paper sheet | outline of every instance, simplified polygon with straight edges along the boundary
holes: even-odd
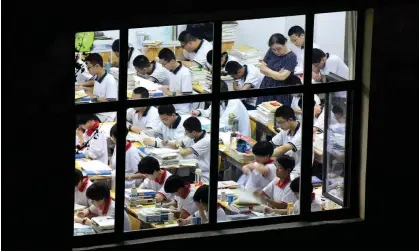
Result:
[[[88,171],[96,172],[97,171],[112,171],[112,169],[108,166],[100,161],[96,160],[93,160],[89,161],[80,161],[79,164],[82,169]]]

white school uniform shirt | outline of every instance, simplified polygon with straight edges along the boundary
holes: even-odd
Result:
[[[162,135],[162,139],[160,138],[156,138],[157,146],[158,147],[163,147],[162,142],[162,140],[167,140],[171,141],[175,140],[178,141],[182,141],[185,137],[185,131],[183,126],[183,122],[187,119],[178,114],[176,114],[178,117],[176,121],[169,127],[162,123],[161,121],[159,124],[156,128],[155,130],[155,134],[159,135],[160,134]]]
[[[111,198],[109,206],[107,213],[102,210],[94,206],[90,207],[90,211],[95,214],[99,216],[108,216],[114,218],[115,218],[115,203]],[[128,214],[127,214],[124,209],[124,231],[130,231],[131,229],[130,218],[129,220]]]
[[[317,197],[319,196],[315,196],[311,203],[311,212],[314,212],[321,211],[321,200]],[[300,200],[297,200],[294,204],[294,210],[295,214],[299,214],[300,212]]]
[[[221,115],[220,120],[220,124],[227,125],[228,125],[229,115],[231,113],[235,114],[237,119],[238,119],[239,124],[238,125],[238,129],[241,134],[247,136],[247,137],[251,137],[251,133],[249,115],[247,109],[239,99],[231,99],[233,100],[228,100],[228,103],[223,112],[221,113],[222,109],[220,109],[220,113]],[[225,103],[223,100],[220,104],[224,107]]]
[[[276,168],[274,164],[273,163],[269,163],[264,165],[269,168],[269,173],[266,177],[256,170],[256,169],[251,172],[247,175],[248,179],[245,185],[246,190],[247,189],[251,189],[260,190],[266,187],[271,182],[276,178]]]
[[[85,149],[83,151],[89,159],[98,160],[102,162],[107,165],[108,165],[108,158],[107,141],[105,133],[100,129],[98,128],[93,132],[91,136],[90,137],[87,133],[87,129],[86,131],[83,135],[84,139],[84,142],[88,142]]]
[[[301,96],[297,95],[299,96],[293,96],[292,102],[291,104],[291,108],[295,111],[301,110],[301,109],[298,105],[298,103],[301,98]],[[321,104],[320,97],[319,99],[318,95],[314,94],[314,99],[316,104],[319,105]],[[301,120],[302,119],[302,115],[296,115],[297,120]]]
[[[315,121],[313,125],[313,127],[317,129],[318,133],[322,133],[324,132],[325,114],[325,109],[322,110],[324,111],[322,111],[317,119],[315,119]],[[330,121],[330,125],[335,125],[337,122],[335,118],[333,113],[330,110],[329,121]]]
[[[292,45],[288,47],[296,54],[297,58],[297,66],[295,72],[295,74],[299,74],[304,72],[304,49],[305,51],[304,46],[302,47],[298,47],[293,44]],[[320,48],[317,44],[313,43],[313,48],[316,48],[320,49]]]
[[[168,70],[158,62],[152,61],[151,64],[153,65],[152,72],[152,73],[148,75],[154,80],[153,82],[168,86],[170,85],[170,81],[171,75],[170,71]]]
[[[292,191],[290,187],[290,180],[289,180],[281,185],[279,183],[279,178],[277,177],[268,184],[263,190],[266,196],[267,196],[272,200],[276,202],[282,202],[287,203],[291,202],[294,203],[298,200],[297,199]]]
[[[200,138],[196,139],[192,139],[188,137],[187,137],[182,141],[185,147],[191,148],[193,153],[194,158],[197,159],[197,168],[201,169],[202,173],[201,174],[201,178],[203,182],[209,182],[210,160],[210,150],[211,146],[210,141],[210,135],[207,134],[205,130],[204,129],[203,133]]]
[[[218,205],[217,208],[217,220],[218,222],[223,221],[227,221],[227,218],[225,212],[222,207]],[[194,217],[200,217],[199,210],[194,213]],[[209,213],[208,211],[204,211],[206,218],[209,219]]]
[[[133,64],[134,59],[138,56],[143,54],[139,51],[139,50],[133,47],[130,47],[130,50],[132,50],[132,53],[129,53],[128,56],[129,60],[128,61],[128,70],[132,70],[132,71],[136,72],[136,70]]]
[[[276,146],[280,146],[285,144],[289,144],[292,146],[292,150],[289,151],[285,153],[285,154],[290,156],[294,158],[295,162],[295,166],[292,172],[295,176],[300,174],[301,160],[302,138],[302,134],[301,125],[299,121],[294,132],[294,134],[292,134],[290,130],[282,130],[276,135],[272,138],[271,142]]]
[[[329,73],[333,73],[347,80],[349,80],[349,70],[348,66],[344,63],[342,59],[337,56],[333,54],[329,54],[329,56],[326,61],[325,65],[323,69],[320,69],[320,73],[323,75],[328,75]],[[337,97],[346,98],[346,93],[347,92],[344,91],[335,93],[336,98]]]
[[[169,89],[173,94],[173,92],[185,94],[192,94],[193,91],[192,86],[192,79],[190,71],[187,67],[183,66],[180,62],[180,65],[175,69],[172,72],[169,85]],[[185,104],[174,104],[174,106],[177,112],[181,114],[189,114],[190,110],[189,105],[191,104],[187,103],[183,103]]]
[[[91,200],[87,198],[86,193],[87,189],[93,184],[91,181],[86,178],[87,180],[87,184],[84,189],[85,190],[80,191],[77,187],[75,190],[74,196],[75,200],[75,204],[78,204],[84,206],[89,207],[92,205],[93,205]]]
[[[132,124],[134,126],[143,127],[147,129],[147,130],[154,131],[155,128],[161,123],[158,112],[158,109],[153,106],[150,106],[146,108],[146,109],[140,119],[137,112],[134,108],[129,108],[127,111],[127,122]]]
[[[258,68],[253,65],[244,65],[245,69],[245,73],[244,73],[243,77],[237,80],[238,86],[242,87],[246,84],[251,84],[251,89],[259,89],[261,83],[264,77],[264,76],[260,71]],[[246,103],[253,106],[256,106],[256,103],[257,97],[251,97],[253,98],[248,98],[246,99]]]
[[[188,194],[185,199],[179,196],[174,196],[174,199],[177,203],[177,207],[179,211],[185,211],[190,215],[194,215],[198,210],[197,206],[193,199],[194,193],[195,195],[195,190],[192,188],[188,188],[190,189]]]
[[[118,88],[117,83],[114,77],[110,74],[109,74],[105,71],[104,75],[102,77],[98,78],[95,80],[94,85],[93,94],[98,96],[99,97],[103,97],[107,99],[111,99],[116,100],[118,97]]]
[[[148,178],[145,179],[143,183],[146,189],[150,189],[155,191],[159,194],[161,194],[168,202],[173,197],[172,194],[168,193],[165,192],[164,187],[165,183],[167,180],[172,174],[166,170],[164,168],[163,170],[163,174],[160,180],[151,180]]]
[[[126,158],[125,165],[125,174],[127,175],[131,175],[135,174],[138,170],[138,165],[141,159],[139,154],[139,150],[131,145],[131,143],[128,143],[130,144],[126,146],[126,150],[125,157]],[[113,153],[112,158],[111,168],[116,171],[116,145]],[[125,188],[132,188],[132,186],[135,182],[135,180],[125,180]]]
[[[183,54],[185,58],[191,61],[195,61],[197,63],[202,67],[206,65],[208,63],[207,62],[206,58],[209,51],[213,49],[213,45],[206,40],[202,38],[201,42],[195,51],[190,53],[185,50],[183,50]]]

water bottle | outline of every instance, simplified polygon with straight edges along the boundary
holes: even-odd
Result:
[[[195,184],[197,185],[201,185],[201,178],[202,170],[200,169],[196,169],[195,172]]]

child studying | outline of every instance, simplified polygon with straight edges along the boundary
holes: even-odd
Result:
[[[300,199],[299,195],[300,185],[300,177],[298,177],[292,181],[290,185],[290,187],[292,191],[297,199],[297,200],[294,205],[294,212],[295,214],[299,214],[300,210]],[[321,201],[317,198],[316,197],[314,193],[312,191],[311,198],[311,212],[321,211]],[[313,187],[311,183],[310,184],[310,190],[313,191]]]
[[[193,199],[195,192],[194,188],[191,188],[190,184],[184,181],[180,176],[176,175],[171,175],[167,180],[164,186],[165,193],[169,193],[174,195],[174,201],[165,205],[172,208],[175,207],[180,211],[180,218],[185,219],[197,212],[198,208],[196,204]]]
[[[87,178],[89,177],[84,177],[82,172],[80,171],[81,170],[75,169],[75,186],[74,203],[83,206],[89,207],[94,204],[87,198],[86,193],[87,189],[92,185],[92,182]]]

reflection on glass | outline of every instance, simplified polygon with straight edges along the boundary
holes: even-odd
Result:
[[[113,140],[106,135],[110,134],[115,123],[116,112],[93,114],[81,114],[77,116],[75,164],[75,188],[74,209],[74,235],[81,235],[99,233],[114,232],[115,204],[113,198],[115,190],[114,180],[115,175],[111,167],[115,168],[114,158],[110,158],[115,155],[115,148]]]
[[[355,11],[349,11],[347,12],[340,12],[317,14],[315,15],[314,32],[313,43],[312,62],[312,78],[314,83],[344,81],[354,79],[354,72],[356,40],[357,12]]]
[[[113,44],[119,36],[119,31],[99,31],[95,32],[84,32],[76,33],[75,38],[75,48],[76,52],[75,57],[75,102],[78,104],[82,103],[103,102],[107,102],[116,101],[118,94],[117,85],[118,73],[113,70],[112,66],[118,65],[118,58],[113,51]]]

